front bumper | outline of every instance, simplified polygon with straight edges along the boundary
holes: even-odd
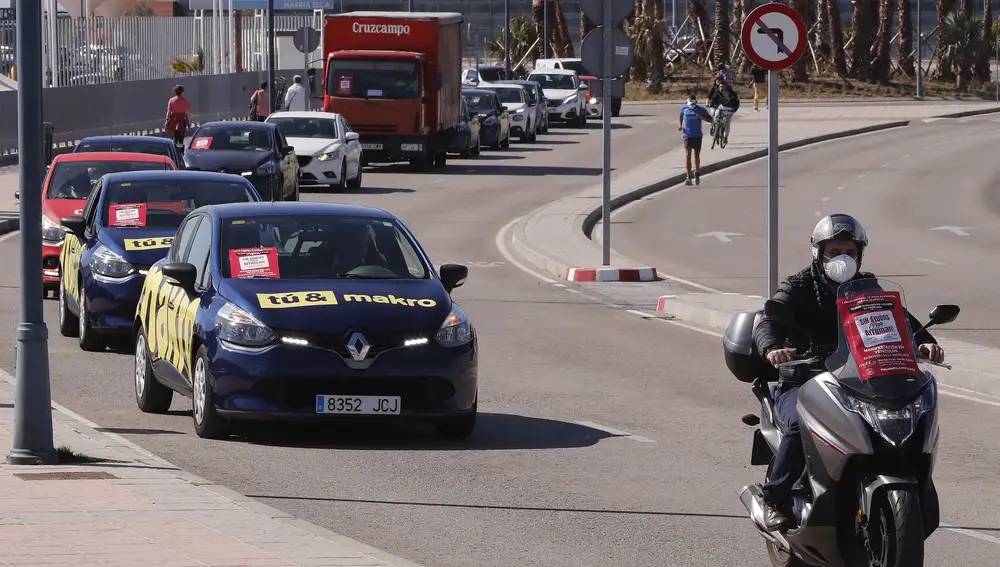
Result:
[[[596,103],[592,104],[588,102],[586,106],[587,117],[603,117],[603,104],[600,100]]]
[[[300,185],[305,186],[312,186],[335,185],[341,182],[340,177],[341,169],[343,162],[343,158],[322,161],[313,156],[299,158],[299,177]]]
[[[561,122],[572,121],[579,119],[580,114],[580,103],[575,101],[571,103],[565,103],[549,107],[549,121]]]
[[[60,256],[62,248],[62,243],[56,244],[52,244],[43,240],[42,249],[42,276],[44,289],[49,290],[57,289],[59,285],[61,272],[60,269]]]
[[[422,158],[428,155],[428,151],[435,148],[429,148],[430,140],[424,136],[390,136],[371,134],[361,134],[360,141],[366,162],[371,163],[405,161],[415,158]]]
[[[82,298],[86,302],[91,325],[95,332],[102,334],[118,334],[131,332],[136,315],[138,302],[146,275],[139,272],[120,280],[112,280],[90,273],[84,282]],[[145,266],[135,266],[144,272],[149,269]]]
[[[466,412],[472,409],[477,397],[478,385],[477,347],[473,344],[455,348],[445,348],[433,342],[415,347],[402,347],[379,351],[368,369],[352,369],[345,361],[349,356],[344,349],[280,344],[261,352],[249,352],[222,345],[217,341],[209,353],[212,382],[212,403],[222,417],[255,420],[324,420],[372,418],[368,415],[322,414],[316,412],[317,395],[345,395],[400,396],[400,414],[380,417],[438,417]]]

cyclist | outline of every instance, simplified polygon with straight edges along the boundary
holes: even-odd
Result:
[[[722,127],[723,121],[717,118],[726,118],[723,133],[724,140],[728,143],[728,123],[732,116],[739,109],[739,97],[733,88],[722,77],[718,77],[708,95],[708,105],[711,110],[711,114],[713,119],[713,125],[711,129],[710,135],[714,137],[716,133],[717,128]]]

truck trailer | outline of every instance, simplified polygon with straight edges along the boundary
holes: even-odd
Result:
[[[404,161],[421,170],[429,166],[445,167],[448,147],[460,121],[461,93],[462,15],[458,13],[376,12],[361,11],[328,16],[324,25],[325,84],[323,110],[343,115],[352,129],[359,134],[365,163],[383,163]]]

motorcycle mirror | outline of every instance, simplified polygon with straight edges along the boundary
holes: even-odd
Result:
[[[932,309],[928,316],[929,320],[927,327],[934,325],[948,324],[955,321],[960,312],[960,308],[958,305],[946,304],[938,305]]]

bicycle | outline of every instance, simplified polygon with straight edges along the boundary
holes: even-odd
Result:
[[[730,125],[733,113],[731,109],[724,106],[720,106],[716,115],[712,130],[713,139],[711,149],[715,149],[714,148],[718,142],[720,148],[725,148],[728,142],[728,135],[730,131]]]

